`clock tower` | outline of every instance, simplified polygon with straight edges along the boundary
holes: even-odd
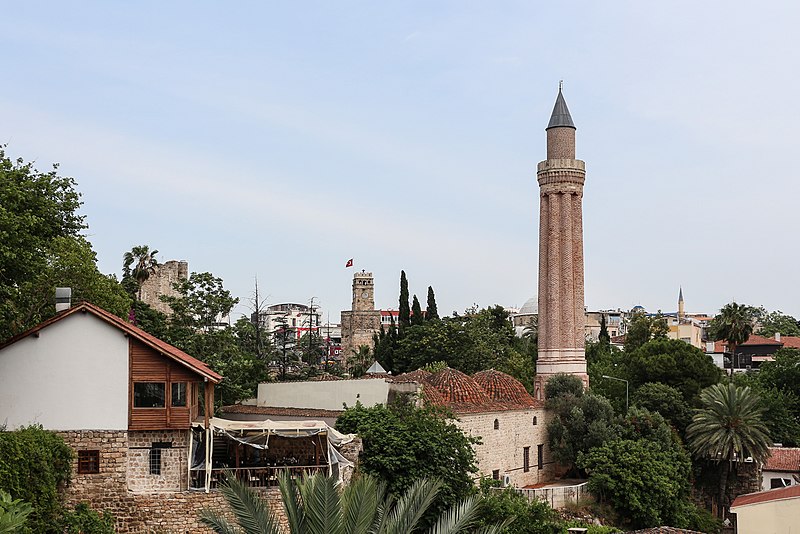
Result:
[[[342,353],[345,359],[350,358],[362,345],[373,346],[373,335],[380,330],[380,311],[375,309],[374,296],[374,279],[372,273],[363,271],[354,273],[352,285],[352,303],[351,310],[341,311]]]

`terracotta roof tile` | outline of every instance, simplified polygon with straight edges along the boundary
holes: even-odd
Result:
[[[312,417],[337,417],[343,413],[343,410],[330,410],[302,408],[272,407],[261,407],[257,406],[236,404],[222,407],[219,412],[223,414],[243,414],[273,416]]]
[[[392,382],[399,383],[404,383],[415,382],[420,384],[424,383],[429,379],[432,374],[428,371],[421,369],[401,374],[396,376],[391,379]]]
[[[318,375],[309,379],[311,381],[336,381],[343,380],[343,378],[327,373],[322,374]]]
[[[791,348],[800,349],[800,337],[796,336],[782,336],[780,341],[784,344],[784,348]]]
[[[521,407],[532,407],[538,404],[528,392],[520,381],[505,373],[493,369],[477,372],[472,377],[484,390],[490,398],[496,401],[513,404],[517,404]]]
[[[166,356],[182,364],[197,373],[215,383],[220,382],[224,377],[209,368],[205,363],[118,317],[95,305],[88,302],[81,302],[32,328],[8,340],[0,346],[2,349],[63,319],[80,311],[91,313],[107,323],[118,328]]]
[[[736,498],[731,506],[731,511],[735,507],[739,507],[754,504],[792,498],[800,498],[800,485],[794,485],[788,487],[775,489],[759,492],[742,495]]]
[[[773,471],[781,471],[800,472],[800,448],[769,447],[770,455],[767,459],[763,469]]]
[[[429,379],[430,384],[437,388],[446,402],[454,405],[463,404],[482,404],[486,405],[491,404],[491,399],[481,387],[472,378],[460,371],[451,368],[447,368],[433,374]]]

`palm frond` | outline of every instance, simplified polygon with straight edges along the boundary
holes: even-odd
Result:
[[[302,533],[305,523],[305,517],[304,508],[302,504],[297,483],[288,473],[284,472],[278,476],[280,490],[289,526],[290,533]]]
[[[369,534],[372,528],[376,526],[379,505],[383,500],[385,492],[385,484],[379,484],[374,477],[362,476],[353,480],[343,491],[341,497],[343,520],[343,534]]]
[[[300,492],[303,502],[306,520],[306,527],[303,534],[342,534],[342,509],[339,492],[333,477],[319,475],[306,478],[300,488]]]
[[[477,496],[472,496],[463,500],[440,515],[439,519],[428,532],[428,534],[455,534],[463,531],[472,525],[477,518],[478,506],[480,501]]]
[[[209,527],[215,532],[219,534],[241,534],[242,531],[230,523],[223,517],[215,512],[204,508],[199,514],[201,523]]]
[[[411,487],[399,498],[396,504],[389,514],[386,526],[386,532],[392,534],[407,534],[412,532],[421,518],[436,498],[442,485],[440,480],[420,479],[413,483]]]
[[[246,486],[231,472],[226,472],[226,477],[220,488],[221,493],[225,498],[240,526],[246,534],[280,534],[279,522],[270,508],[252,489]]]

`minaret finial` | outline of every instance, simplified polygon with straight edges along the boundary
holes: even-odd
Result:
[[[559,92],[561,92],[563,87],[563,80],[560,80],[559,83]]]

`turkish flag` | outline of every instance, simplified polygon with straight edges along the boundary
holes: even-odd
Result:
[[[353,265],[353,260],[351,257],[346,263],[345,267],[352,267]]]

